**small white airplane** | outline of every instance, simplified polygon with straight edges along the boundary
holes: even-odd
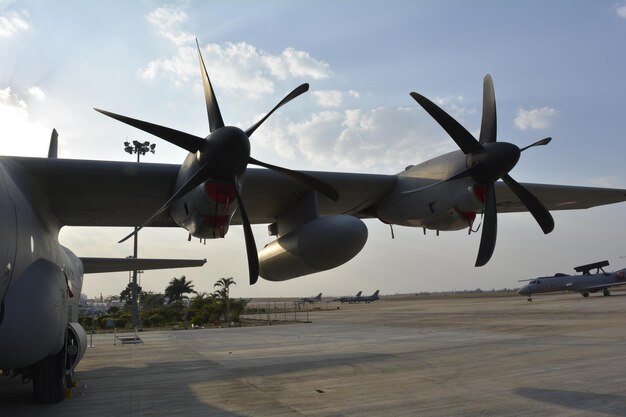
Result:
[[[529,211],[546,234],[555,226],[549,210],[580,209],[626,201],[626,190],[539,184],[519,184],[509,174],[525,149],[549,143],[549,137],[521,149],[510,143],[496,142],[496,107],[491,76],[485,76],[481,132],[478,140],[433,102],[416,93],[410,94],[449,134],[461,149],[410,167],[395,175],[295,171],[262,162],[251,156],[250,137],[277,109],[308,90],[308,83],[297,87],[260,120],[246,130],[225,125],[198,46],[210,134],[202,137],[102,110],[97,111],[175,144],[189,152],[182,165],[58,159],[56,131],[52,138],[48,158],[0,157],[0,266],[5,270],[0,276],[0,367],[2,373],[33,381],[36,401],[48,403],[61,401],[74,379],[74,370],[85,350],[85,332],[77,321],[77,307],[84,273],[134,269],[149,269],[151,262],[166,266],[180,263],[167,261],[130,261],[80,258],[58,243],[58,233],[63,226],[114,226],[140,229],[147,226],[186,228],[190,237],[203,239],[224,238],[230,225],[243,225],[251,285],[261,276],[270,281],[282,281],[337,267],[352,259],[365,245],[368,233],[363,219],[374,218],[386,223],[441,231],[470,229],[478,213],[484,213],[482,232],[476,266],[486,265],[494,252],[497,230],[497,213]],[[269,224],[269,232],[277,238],[258,253],[250,224]],[[267,169],[247,168],[250,163]]]

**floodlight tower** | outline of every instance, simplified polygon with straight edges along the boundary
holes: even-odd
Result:
[[[153,154],[155,153],[156,144],[152,144],[148,141],[143,142],[143,143],[133,139],[132,145],[127,141],[124,142],[124,151],[132,155],[133,153],[137,155],[137,163],[140,163],[140,156],[149,152]],[[138,273],[137,269],[132,271],[131,290],[131,320],[133,328],[136,329],[138,322],[138,302],[137,279]],[[133,258],[137,259],[138,255],[138,231],[136,226],[135,228]]]

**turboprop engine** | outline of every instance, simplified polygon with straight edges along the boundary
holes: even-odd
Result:
[[[333,215],[314,219],[268,244],[259,252],[260,276],[267,280],[274,281],[282,281],[334,268],[345,263],[358,254],[366,243],[368,234],[367,227],[360,219],[347,215]]]
[[[386,223],[414,227],[420,227],[440,231],[450,231],[471,228],[476,216],[482,209],[484,198],[484,187],[477,184],[472,184],[464,178],[453,182],[441,182],[422,187],[419,193],[404,190],[412,180],[408,176],[399,178],[399,187],[378,204],[376,211],[377,218]],[[414,169],[416,177],[420,176],[420,165]]]

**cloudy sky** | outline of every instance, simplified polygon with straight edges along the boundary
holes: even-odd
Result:
[[[493,75],[497,99],[499,138],[522,146],[549,135],[555,139],[549,146],[526,151],[512,174],[517,181],[626,188],[624,169],[626,101],[626,1],[335,1],[331,2],[289,1],[138,1],[0,1],[0,154],[45,157],[52,127],[60,131],[60,157],[130,161],[133,157],[122,152],[125,139],[157,142],[157,154],[144,157],[145,162],[181,163],[185,151],[92,111],[95,106],[203,136],[208,130],[194,41],[198,37],[226,124],[247,128],[297,85],[309,81],[311,90],[276,113],[252,138],[252,154],[260,160],[296,169],[394,174],[409,165],[455,149],[455,145],[409,96],[414,90],[438,102],[472,132],[479,131],[483,75]],[[337,295],[379,290],[384,294],[437,290],[516,287],[520,278],[571,271],[573,266],[607,258],[616,267],[625,265],[626,204],[554,214],[556,229],[546,237],[528,214],[500,215],[497,251],[487,267],[473,268],[480,236],[463,231],[423,235],[422,229],[396,228],[393,241],[388,227],[369,219],[369,239],[363,251],[349,263],[334,270],[282,283],[260,282],[249,287],[242,228],[232,227],[226,238],[201,244],[186,241],[185,230],[151,228],[140,235],[140,257],[207,258],[207,266],[200,269],[147,272],[140,278],[143,290],[162,291],[170,278],[184,274],[202,291],[210,291],[219,277],[235,277],[234,297],[274,296]],[[133,252],[131,244],[116,244],[128,229],[65,228],[59,239],[79,255],[124,257]],[[91,296],[120,293],[128,281],[128,274],[87,275],[83,291]],[[264,224],[253,227],[259,248],[270,240]]]

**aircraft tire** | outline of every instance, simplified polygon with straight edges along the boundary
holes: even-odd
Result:
[[[59,353],[49,356],[41,361],[34,367],[33,380],[33,389],[35,400],[40,403],[45,404],[59,403],[64,399],[66,386],[65,359],[65,347]]]

